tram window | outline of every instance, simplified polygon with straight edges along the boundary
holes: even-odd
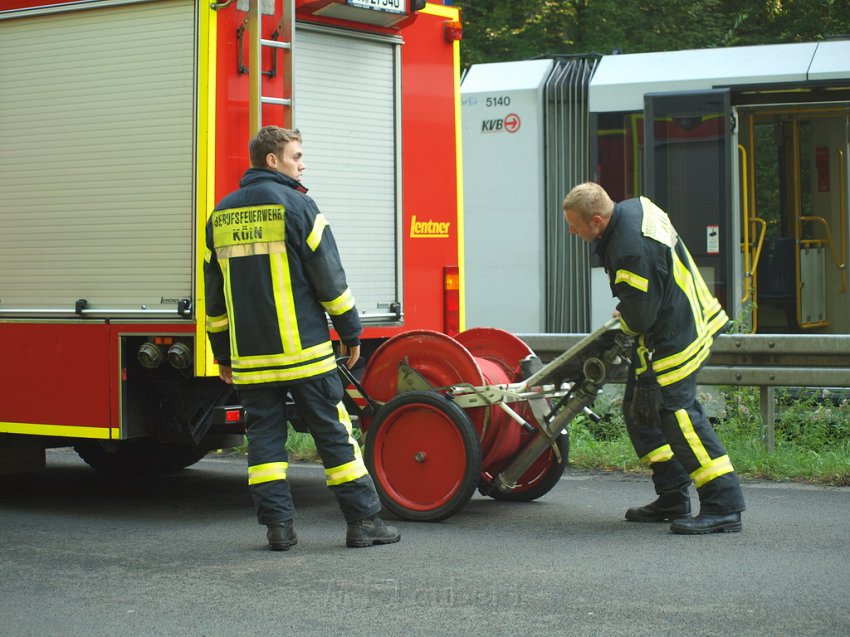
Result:
[[[595,180],[602,185],[616,202],[641,195],[643,139],[643,113],[601,113],[596,116],[595,140],[597,140],[595,152]]]

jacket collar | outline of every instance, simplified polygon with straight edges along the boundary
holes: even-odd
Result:
[[[271,180],[282,184],[302,193],[307,193],[308,189],[296,180],[275,170],[260,168],[255,168],[251,167],[245,172],[240,182],[240,186],[243,187],[261,181]]]
[[[609,222],[602,234],[601,237],[594,241],[594,251],[601,258],[603,258],[611,239],[615,233],[615,229],[621,218],[622,214],[619,204],[616,204]]]

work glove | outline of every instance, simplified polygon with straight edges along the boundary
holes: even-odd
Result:
[[[628,414],[631,421],[639,426],[654,427],[660,427],[660,410],[662,402],[660,388],[653,377],[641,378],[636,382]]]

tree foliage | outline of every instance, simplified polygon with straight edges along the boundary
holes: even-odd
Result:
[[[461,48],[464,67],[477,63],[527,59],[555,54],[610,53],[614,50],[627,53],[809,41],[850,34],[850,0],[657,0],[650,2],[643,0],[455,0],[454,4],[462,9],[464,36]]]

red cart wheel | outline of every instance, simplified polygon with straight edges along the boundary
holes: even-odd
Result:
[[[539,457],[519,479],[515,488],[509,493],[503,493],[494,489],[482,488],[482,492],[497,500],[504,501],[524,502],[536,500],[544,495],[557,485],[568,464],[569,450],[569,435],[565,433],[559,436],[556,442],[560,456],[560,462],[553,449],[549,449]],[[509,463],[503,463],[503,466],[482,475],[484,484],[492,479]]]
[[[481,467],[481,449],[478,436],[469,418],[463,410],[442,395],[428,391],[410,391],[394,397],[381,408],[368,430],[366,442],[366,462],[382,503],[388,510],[405,519],[419,521],[437,521],[448,517],[460,510],[469,501],[479,482]]]

